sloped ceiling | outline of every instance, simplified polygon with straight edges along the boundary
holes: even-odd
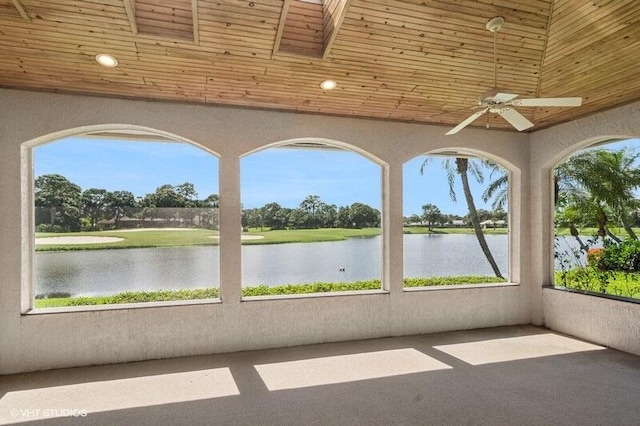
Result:
[[[494,16],[504,16],[506,23],[497,35],[498,85],[526,97],[583,96],[583,106],[574,108],[519,108],[535,124],[534,130],[640,99],[640,4],[635,0],[596,1],[553,0],[403,0],[251,0],[150,0],[70,1],[0,0],[0,87],[67,92],[241,106],[454,125],[470,115],[479,95],[494,87],[493,36],[484,26]],[[501,118],[490,113],[472,124],[494,128],[512,128]],[[116,68],[104,68],[93,60],[97,53],[111,53],[120,63]],[[331,91],[322,90],[318,84],[327,78],[336,80],[339,86]]]

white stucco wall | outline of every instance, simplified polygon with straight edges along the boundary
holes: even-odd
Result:
[[[528,150],[529,135],[519,133],[468,129],[453,137],[444,137],[445,127],[253,110],[4,90],[0,90],[0,272],[0,374],[51,368],[295,345],[312,343],[529,323],[531,289],[529,263],[519,259],[529,259]],[[101,124],[113,129],[125,125],[140,126],[176,135],[201,145],[220,155],[220,274],[222,303],[211,303],[43,314],[22,314],[31,297],[24,282],[28,277],[29,246],[22,247],[31,237],[23,212],[31,203],[21,195],[21,145],[52,133],[76,129],[77,133]],[[248,152],[279,141],[309,137],[323,138],[348,144],[373,156],[383,163],[385,192],[383,197],[384,279],[388,293],[348,295],[257,301],[241,301],[241,270],[239,157]],[[405,292],[402,288],[402,164],[420,153],[444,149],[483,153],[509,167],[513,171],[511,210],[511,280],[519,285],[480,288],[450,289]]]
[[[551,282],[551,168],[575,150],[605,138],[640,137],[640,103],[636,103],[531,134],[468,129],[453,137],[444,137],[444,127],[266,111],[0,90],[0,272],[0,374],[42,369],[325,342],[527,323],[544,324],[556,330],[640,355],[640,305],[541,288]],[[125,126],[143,127],[175,135],[201,145],[220,155],[221,277],[222,303],[210,303],[44,314],[22,314],[23,307],[30,298],[24,281],[28,278],[28,235],[23,235],[25,218],[21,185],[21,145],[54,132],[77,133],[103,125],[115,129]],[[342,142],[369,153],[383,163],[384,280],[388,293],[347,295],[241,302],[239,158],[250,151],[281,141],[309,137],[322,138]],[[509,167],[513,172],[511,208],[511,278],[516,286],[408,291],[402,290],[402,164],[422,152],[449,150],[480,153]]]
[[[552,237],[552,183],[551,176],[553,168],[575,151],[601,141],[640,137],[640,103],[636,102],[531,134],[530,145],[531,161],[530,166],[531,270],[531,301],[532,323],[543,324],[555,330],[640,355],[640,303],[618,301],[542,288],[552,283],[553,242]]]

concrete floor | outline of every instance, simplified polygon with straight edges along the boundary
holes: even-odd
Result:
[[[101,424],[106,425],[191,424],[286,425],[385,425],[396,424],[435,425],[477,424],[498,425],[640,425],[640,357],[605,348],[532,326],[521,326],[317,345],[280,349],[48,371],[0,377],[0,424],[35,422],[39,425]]]

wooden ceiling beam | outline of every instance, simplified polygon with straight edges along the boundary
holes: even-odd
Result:
[[[323,11],[323,30],[324,46],[322,58],[325,59],[327,58],[335,41],[337,35],[342,25],[350,5],[351,0],[325,0]]]
[[[198,8],[198,0],[193,0],[191,1],[192,5],[193,35],[194,42],[195,46],[200,44],[199,33]]]
[[[26,21],[31,22],[31,18],[30,18],[20,0],[12,0],[13,4],[20,14]]]
[[[274,43],[273,54],[278,53],[280,49],[280,45],[284,31],[286,19],[291,1],[292,0],[284,0],[279,22]]]
[[[552,0],[549,6],[549,11],[547,21],[546,35],[544,39],[544,43],[541,54],[539,64],[539,69],[536,87],[535,93],[535,97],[541,97],[542,75],[545,63],[546,54],[549,42],[549,36],[552,23],[553,15],[555,4],[553,0]],[[531,120],[535,122],[536,116],[536,110],[531,114]]]
[[[138,35],[138,30],[136,22],[135,11],[134,0],[123,0],[124,5],[126,13],[131,29],[133,35]]]

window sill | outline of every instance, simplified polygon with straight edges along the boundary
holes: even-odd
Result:
[[[155,308],[180,307],[184,306],[203,305],[222,304],[221,299],[197,299],[195,300],[161,301],[157,302],[126,303],[120,304],[75,306],[48,308],[35,308],[21,315],[31,315],[56,314],[80,312],[138,309]]]
[[[407,293],[427,291],[441,291],[456,290],[488,288],[516,287],[521,284],[509,282],[505,282],[503,283],[470,284],[449,285],[435,286],[413,287],[404,287],[403,290]]]
[[[640,304],[640,299],[637,299],[620,296],[613,295],[594,292],[584,290],[580,290],[562,286],[556,285],[546,285],[542,287],[545,289],[552,290],[571,293],[578,294],[585,296],[589,296],[599,298],[607,299],[616,301],[636,304]]]
[[[241,299],[242,302],[250,302],[274,300],[308,299],[313,299],[331,297],[343,297],[378,295],[388,295],[389,291],[382,290],[365,290],[347,291],[331,292],[311,293],[299,294],[279,295],[257,296],[248,296]]]

